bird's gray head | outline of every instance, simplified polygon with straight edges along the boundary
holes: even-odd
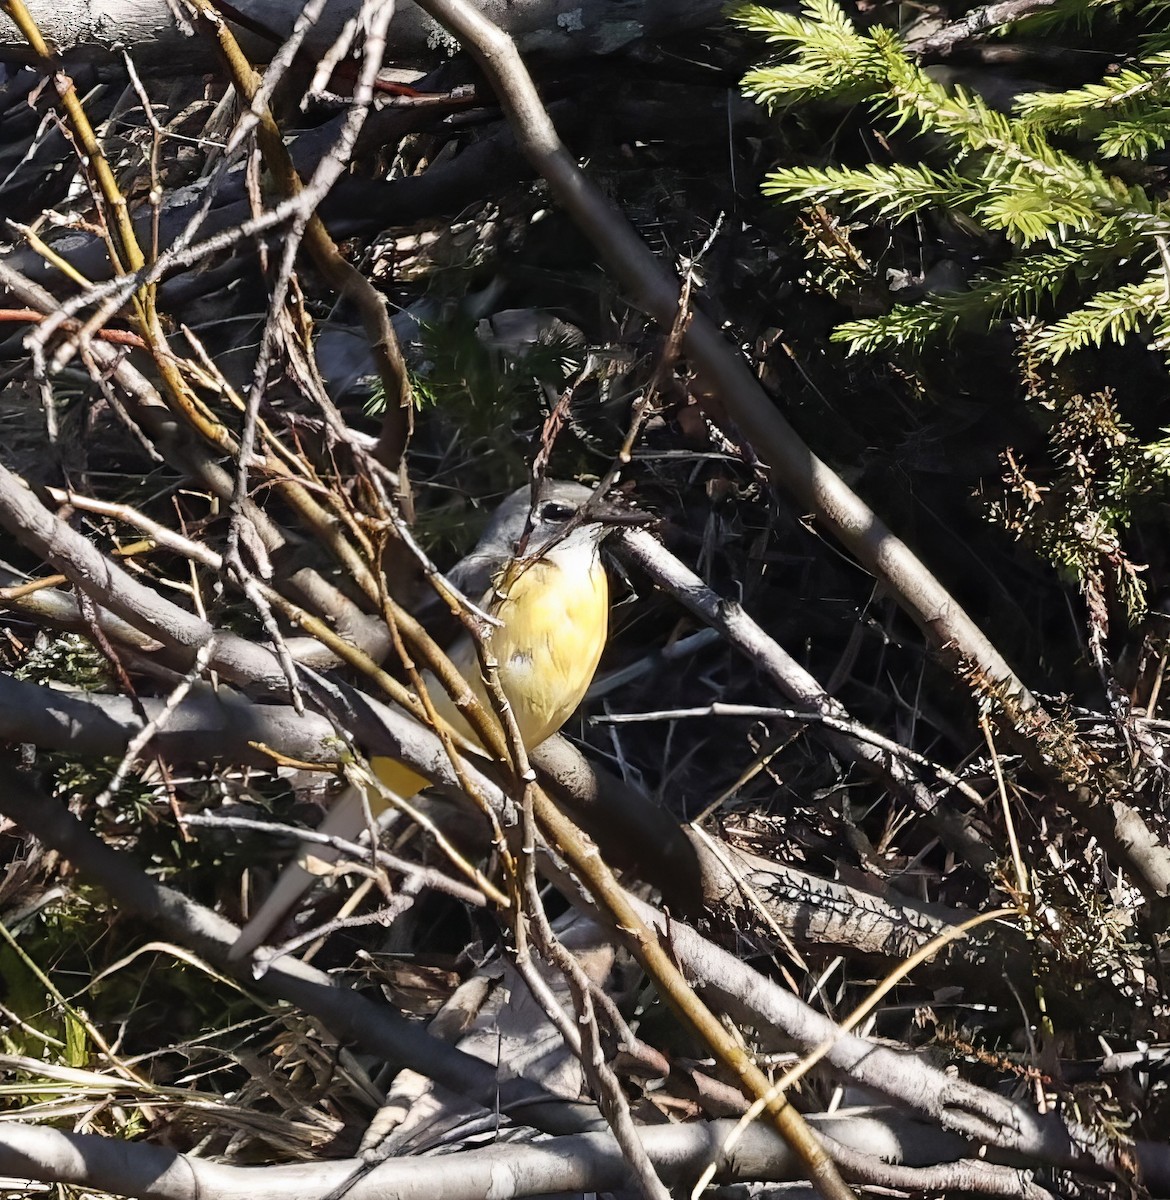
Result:
[[[607,501],[595,501],[593,489],[579,483],[545,479],[540,483],[535,504],[529,486],[518,489],[500,503],[474,549],[447,577],[468,596],[475,596],[486,589],[493,575],[521,549],[525,556],[537,555],[570,538],[600,538],[618,511]]]
[[[535,502],[528,486],[518,489],[500,504],[476,547],[475,553],[490,552],[505,558],[514,555],[522,544],[525,555],[536,555],[566,535],[578,514],[593,497],[593,489],[578,483],[547,479],[540,482]]]

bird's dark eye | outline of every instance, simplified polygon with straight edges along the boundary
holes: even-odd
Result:
[[[548,502],[542,506],[541,511],[542,520],[555,523],[562,523],[569,520],[574,514],[575,509],[568,505],[557,502]]]

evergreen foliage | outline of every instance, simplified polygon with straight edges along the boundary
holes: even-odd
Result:
[[[1125,552],[1123,533],[1132,522],[1134,510],[1157,486],[1150,455],[1144,451],[1117,409],[1114,396],[1107,391],[1084,396],[1079,394],[1042,402],[1056,414],[1050,430],[1050,462],[1047,470],[1034,474],[1010,452],[1003,454],[1005,493],[993,508],[993,516],[1016,537],[1029,543],[1054,566],[1075,578],[1087,598],[1108,588],[1132,620],[1145,610],[1144,565],[1134,563]]]
[[[785,51],[783,61],[753,70],[743,81],[747,94],[775,109],[811,102],[865,103],[890,131],[931,135],[897,142],[921,155],[920,162],[871,163],[861,168],[804,165],[778,168],[766,178],[765,192],[787,202],[834,205],[846,211],[897,223],[929,209],[960,215],[1007,240],[1008,259],[1003,266],[977,274],[962,293],[935,296],[839,326],[833,336],[854,350],[917,349],[957,328],[1037,315],[1048,322],[1034,338],[1033,351],[1052,361],[1084,347],[1148,333],[1160,347],[1170,334],[1165,240],[1170,224],[1163,199],[1133,180],[1136,160],[1163,149],[1170,134],[1170,50],[1159,45],[1157,31],[1147,34],[1145,57],[1101,83],[1068,91],[1021,95],[1012,116],[996,111],[979,96],[961,87],[946,87],[913,61],[895,33],[881,26],[860,32],[833,0],[807,0],[799,16],[749,4],[736,9],[732,19]],[[1060,315],[1057,305],[1070,292],[1080,301]]]

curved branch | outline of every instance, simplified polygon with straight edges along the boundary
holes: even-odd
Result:
[[[0,464],[0,523],[21,543],[59,571],[100,605],[175,653],[189,669],[199,648],[215,640],[209,666],[233,682],[255,684],[277,693],[287,692],[287,680],[276,654],[239,636],[219,630],[158,594],[105,557],[84,535],[74,530],[40,503],[19,477]]]

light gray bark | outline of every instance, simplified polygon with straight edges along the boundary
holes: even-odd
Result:
[[[0,1129],[0,1171],[47,1181],[69,1182],[151,1200],[192,1200],[213,1195],[223,1200],[286,1200],[325,1195],[363,1165],[354,1160],[280,1166],[238,1167],[201,1160],[149,1145],[11,1123]],[[403,1200],[439,1196],[447,1200],[477,1200],[485,1195],[521,1196],[580,1190],[599,1191],[629,1185],[629,1169],[610,1135],[598,1132],[520,1145],[501,1144],[435,1157],[390,1160],[354,1182],[348,1200],[393,1196]],[[729,1121],[651,1126],[640,1131],[649,1153],[668,1179],[693,1179],[711,1158],[720,1164],[719,1178],[773,1180],[800,1178],[793,1152],[766,1125],[752,1124],[732,1154],[721,1150],[736,1123]],[[901,1117],[846,1113],[835,1116],[810,1118],[819,1130],[852,1150],[889,1161],[922,1164],[961,1155],[962,1141]]]
[[[721,0],[479,0],[478,7],[502,28],[512,34],[525,52],[565,57],[609,53],[642,37],[696,27],[719,18]],[[28,8],[47,39],[70,57],[96,62],[119,58],[123,46],[143,65],[187,63],[193,69],[211,59],[215,49],[182,28],[167,0],[29,0]],[[392,62],[434,64],[459,48],[451,36],[409,0],[401,0],[390,28],[388,51]],[[234,8],[283,40],[290,32],[301,6],[281,0],[236,0]],[[308,49],[323,52],[360,8],[359,0],[329,0],[321,22],[305,43]],[[0,57],[25,47],[24,40],[8,18],[0,16]],[[272,52],[275,44],[237,29],[248,52],[263,58]]]

